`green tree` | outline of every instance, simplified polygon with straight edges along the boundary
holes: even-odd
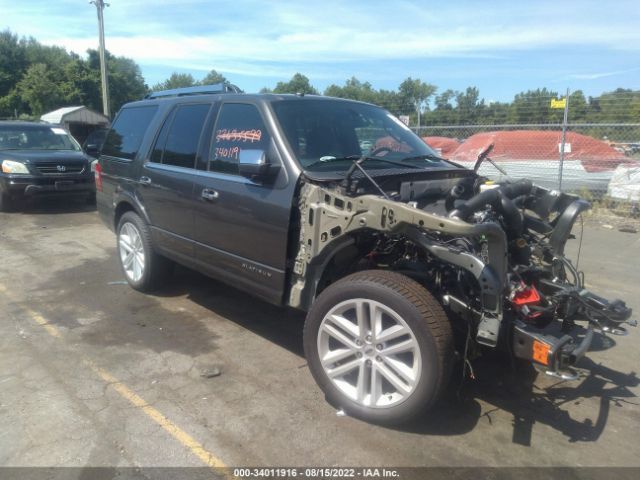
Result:
[[[469,87],[463,92],[457,92],[456,96],[458,123],[461,124],[476,124],[481,121],[485,107],[484,99],[480,99],[479,90],[475,87]]]
[[[412,111],[417,113],[417,121],[419,127],[421,122],[420,119],[423,111],[428,108],[429,99],[435,94],[437,87],[431,84],[426,83],[418,79],[413,79],[410,76],[399,85],[399,94],[400,98],[406,100],[407,105],[412,105]],[[410,110],[402,113],[412,113]]]
[[[148,93],[149,89],[145,83],[139,67],[133,60],[125,57],[117,57],[111,56],[107,62],[109,73],[109,86],[111,109],[113,113],[117,112],[123,104],[135,100],[141,99]]]
[[[582,91],[581,90],[577,90],[569,94],[569,115],[568,122],[583,122],[587,120],[588,113],[589,109],[589,105]]]
[[[617,88],[616,91],[603,93],[598,99],[597,104],[597,110],[594,116],[596,121],[611,123],[636,123],[640,121],[639,117],[635,115],[631,107],[636,99],[640,97],[640,91],[636,91],[629,89]]]
[[[198,83],[201,85],[211,85],[223,83],[226,83],[227,81],[226,77],[218,72],[214,68]]]
[[[455,124],[457,120],[457,115],[453,101],[455,99],[456,93],[454,90],[448,89],[434,97],[434,108],[426,113],[425,111],[424,122],[425,124],[438,125],[448,125]]]
[[[153,86],[152,89],[154,91],[159,91],[180,88],[195,86],[196,82],[193,76],[187,73],[183,73],[173,72],[168,79]]]
[[[633,122],[640,122],[640,92],[638,92],[638,96],[637,94],[630,103],[629,107],[631,116]]]
[[[139,67],[133,60],[125,57],[117,57],[112,55],[107,50],[106,55],[107,70],[109,78],[109,94],[111,111],[114,115],[124,103],[143,98],[148,91]],[[91,49],[87,51],[88,56],[87,65],[90,72],[89,77],[85,79],[88,88],[87,97],[90,107],[101,112],[102,108],[99,52]]]
[[[310,84],[309,78],[302,74],[296,72],[288,82],[278,82],[273,90],[273,93],[278,93],[282,94],[287,93],[296,93],[317,95],[318,91]]]
[[[24,45],[24,41],[21,42],[17,35],[13,34],[8,30],[0,32],[0,97],[8,95],[22,77],[28,66]]]
[[[376,98],[371,102],[384,108],[388,110],[392,113],[397,116],[402,115],[405,109],[401,99],[396,91],[392,91],[382,89],[376,92]]]
[[[72,60],[73,55],[67,52],[64,48],[55,46],[48,46],[40,44],[35,38],[29,38],[23,41],[25,52],[25,58],[29,64],[41,63],[45,64],[51,69],[60,69],[67,63]]]
[[[448,89],[443,92],[435,96],[434,103],[436,110],[452,111],[454,107],[451,102],[456,97],[456,93],[453,89]]]
[[[323,95],[350,99],[373,103],[377,103],[378,97],[378,92],[373,89],[372,85],[368,82],[362,82],[355,77],[352,77],[346,81],[344,86],[330,85],[325,91]]]
[[[562,121],[563,117],[563,109],[551,109],[550,105],[551,99],[555,99],[559,97],[558,92],[548,90],[544,88],[542,89],[530,90],[516,95],[511,105],[509,115],[509,121],[512,123],[558,123]]]
[[[30,66],[25,74],[16,86],[16,89],[22,99],[27,105],[34,116],[39,116],[59,106],[64,96],[57,78],[45,64],[39,63]]]
[[[84,105],[96,110],[102,109],[99,55],[96,50],[88,50],[86,59],[60,47],[43,45],[33,38],[25,38],[6,30],[0,32],[0,117],[31,115],[39,115],[48,110],[70,105]],[[352,99],[380,105],[396,115],[409,114],[415,123],[418,116],[423,117],[426,124],[434,125],[528,123],[558,123],[562,121],[563,110],[550,108],[550,99],[559,97],[557,92],[544,88],[522,92],[516,95],[512,102],[484,102],[475,86],[458,92],[448,89],[437,95],[435,86],[410,77],[404,80],[396,90],[377,90],[368,82],[352,77],[342,85],[331,85],[324,90],[325,95]],[[636,123],[640,121],[640,91],[621,88],[586,99],[582,91],[577,90],[569,96],[569,122]],[[106,52],[112,112],[116,112],[122,104],[143,97],[148,91],[139,67],[133,60],[123,57],[116,57]],[[165,81],[155,85],[153,89],[167,89],[226,82],[226,77],[212,69],[199,83],[189,74],[174,73]],[[263,92],[317,94],[316,90],[305,75],[297,73],[288,81],[278,82],[273,90],[264,87]]]
[[[347,98],[344,93],[344,87],[341,87],[335,84],[331,84],[331,85],[326,88],[325,87],[324,95],[327,96],[341,98]]]
[[[84,105],[97,110],[102,110],[99,55],[96,50],[89,50],[85,59],[60,47],[43,45],[33,38],[21,38],[7,30],[0,33],[0,116],[13,116],[13,113],[39,115],[49,110],[71,105]],[[122,57],[116,57],[107,52],[106,56],[109,80],[112,111],[117,111],[123,103],[141,98],[148,90],[138,66],[133,60]]]
[[[504,124],[508,122],[510,104],[505,102],[491,102],[486,105],[486,107],[478,123],[483,124],[495,125],[498,124]]]
[[[61,90],[63,95],[64,103],[68,105],[84,105],[96,110],[101,110],[101,104],[100,80],[99,73],[91,69],[88,62],[76,56],[71,61],[66,64],[62,70]]]
[[[16,88],[13,88],[8,94],[0,98],[0,120],[4,117],[12,117],[17,116],[18,113],[25,112],[28,108],[24,101],[18,92]]]

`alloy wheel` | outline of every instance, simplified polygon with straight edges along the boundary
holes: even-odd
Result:
[[[318,333],[317,344],[319,358],[325,373],[332,383],[345,395],[353,401],[363,406],[374,408],[389,408],[405,401],[414,391],[419,381],[422,367],[419,344],[412,330],[402,317],[389,307],[379,302],[367,299],[357,298],[342,302],[332,308],[323,319]]]
[[[146,258],[145,252],[140,233],[134,224],[127,222],[122,225],[120,232],[118,243],[121,262],[126,275],[131,281],[136,282],[140,281],[144,273]]]

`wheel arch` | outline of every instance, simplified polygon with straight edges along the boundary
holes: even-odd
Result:
[[[339,258],[348,262],[350,259],[354,260],[358,257],[360,252],[355,246],[355,239],[350,235],[344,235],[334,240],[323,249],[320,255],[314,258],[307,266],[305,276],[305,283],[300,296],[300,304],[296,306],[303,310],[307,311],[320,292],[327,286],[326,283],[328,276],[334,271],[335,261]]]
[[[122,216],[128,211],[132,211],[138,215],[149,225],[151,224],[148,217],[146,210],[142,204],[133,196],[123,192],[116,202],[116,205],[114,211],[114,231],[117,231],[118,225]]]

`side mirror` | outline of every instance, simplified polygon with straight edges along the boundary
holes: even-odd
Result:
[[[279,171],[280,167],[279,165],[275,165],[270,162],[264,150],[252,149],[241,149],[239,156],[239,174],[254,181],[261,182],[268,182],[274,179]]]
[[[95,144],[87,144],[84,149],[85,153],[93,157],[97,157],[99,155],[100,151],[99,145]]]

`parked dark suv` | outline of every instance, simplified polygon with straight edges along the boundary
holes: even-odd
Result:
[[[78,144],[68,132],[59,126],[40,123],[8,121],[1,121],[0,126],[0,161],[1,165],[0,182],[0,212],[16,208],[26,196],[44,193],[78,193],[85,194],[88,200],[93,201],[95,197],[95,189],[94,176],[90,168],[90,157],[86,156]]]
[[[352,415],[376,422],[399,422],[412,417],[435,403],[446,385],[456,356],[465,370],[483,349],[502,349],[564,379],[575,378],[571,366],[585,354],[595,334],[622,333],[632,314],[622,301],[608,301],[584,290],[584,277],[563,253],[575,219],[590,205],[571,195],[539,188],[526,180],[496,185],[475,173],[489,152],[481,152],[474,171],[440,159],[420,138],[389,112],[370,104],[326,97],[295,95],[244,95],[225,85],[160,92],[124,106],[114,120],[96,167],[99,214],[116,233],[118,254],[126,279],[133,288],[147,292],[159,284],[175,262],[191,267],[272,303],[308,311],[304,332],[304,347],[311,372],[330,402]]]

